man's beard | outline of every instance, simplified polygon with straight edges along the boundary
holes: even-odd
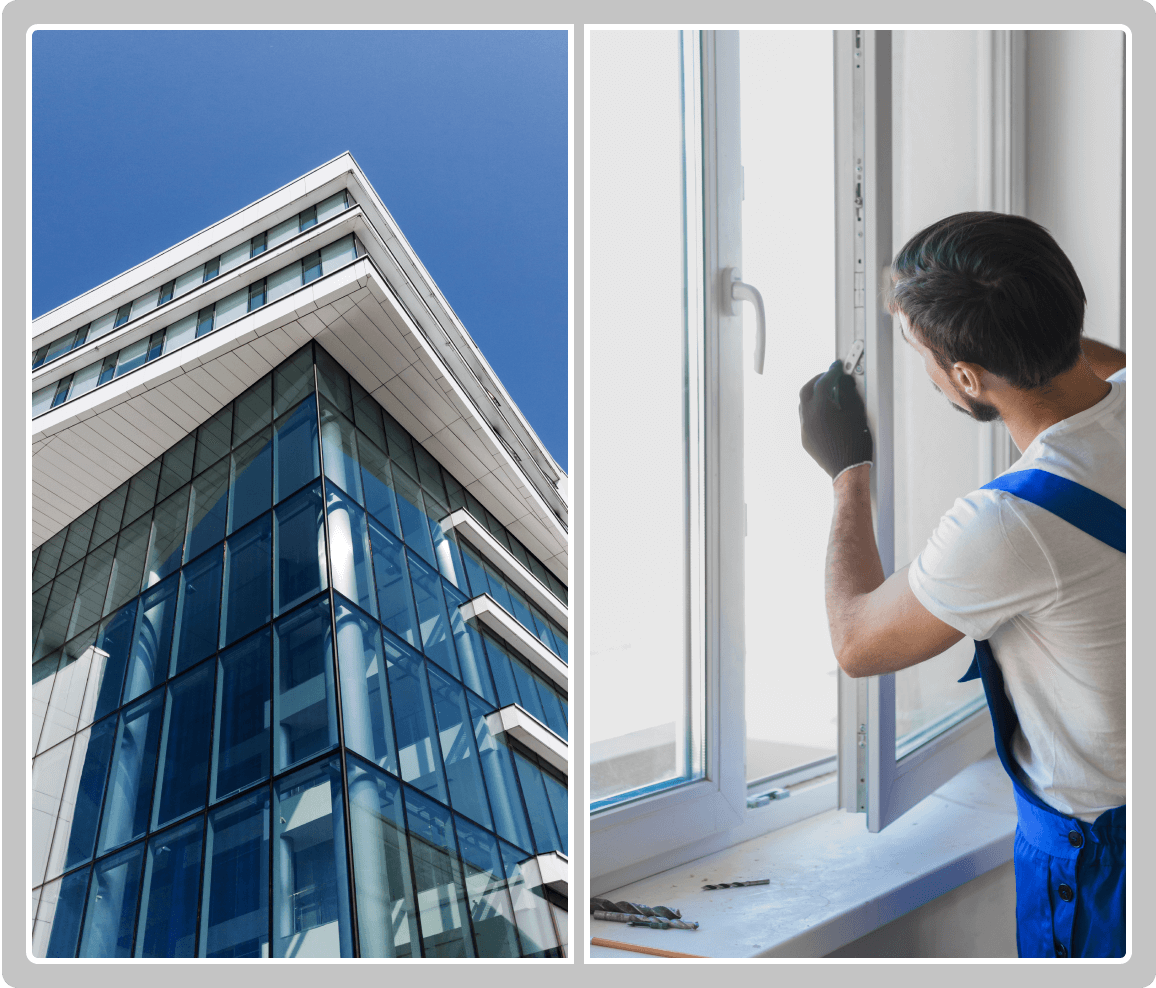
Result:
[[[961,399],[967,407],[961,407],[949,399],[946,399],[951,408],[972,418],[977,422],[986,423],[1000,420],[1000,413],[994,405],[972,399],[965,395],[959,395]],[[933,388],[942,395],[944,391],[932,382]]]

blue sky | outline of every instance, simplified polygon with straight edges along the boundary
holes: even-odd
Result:
[[[431,274],[551,454],[567,468],[567,48],[565,32],[454,31],[36,31],[32,46],[32,312],[36,317],[159,252],[348,149],[353,154]]]

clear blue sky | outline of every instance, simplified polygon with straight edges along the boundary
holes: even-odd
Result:
[[[567,468],[567,48],[565,32],[453,31],[36,31],[32,47],[32,312],[37,316],[99,284],[347,150],[351,152],[520,408],[555,459]]]

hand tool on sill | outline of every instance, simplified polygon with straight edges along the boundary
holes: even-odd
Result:
[[[704,891],[711,890],[764,885],[770,885],[770,878],[766,879],[752,880],[727,883],[710,884],[702,886]]]
[[[591,937],[590,945],[639,953],[653,956],[679,958],[700,958],[704,955],[696,955],[671,951],[597,937]]]
[[[603,897],[590,897],[591,911],[598,910],[608,912],[626,913],[657,917],[665,919],[681,919],[681,911],[664,906],[653,907],[626,901],[615,902]]]
[[[591,914],[592,918],[607,921],[622,923],[633,926],[646,926],[656,929],[673,929],[696,930],[700,924],[696,922],[687,922],[680,919],[665,919],[639,914],[598,910],[593,910]]]

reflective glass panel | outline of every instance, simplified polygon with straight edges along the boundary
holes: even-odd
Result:
[[[393,533],[400,535],[401,531],[397,510],[397,502],[388,458],[378,447],[366,441],[362,436],[359,447],[365,505],[368,512]]]
[[[222,601],[222,613],[220,645],[227,645],[270,620],[271,614],[272,570],[272,514],[266,514],[226,540],[224,590]]]
[[[269,427],[243,441],[232,453],[229,498],[229,534],[240,528],[272,506],[272,433]]]
[[[408,560],[422,636],[424,650],[427,655],[445,669],[460,677],[453,641],[449,633],[448,617],[442,592],[442,585],[437,573],[410,554]]]
[[[222,548],[219,544],[214,550],[205,553],[182,569],[180,578],[181,584],[174,638],[172,674],[177,674],[209,655],[217,648],[221,601]]]
[[[464,886],[449,810],[407,787],[404,794],[422,936],[423,952],[426,957],[473,957],[475,953],[468,920]]]
[[[101,545],[119,531],[128,490],[128,483],[126,482],[104,498],[100,503],[93,530],[92,545],[97,546]]]
[[[495,819],[495,828],[499,835],[521,847],[529,849],[532,843],[524,806],[519,792],[510,750],[503,741],[491,734],[486,720],[487,708],[477,698],[467,694],[471,720]]]
[[[155,691],[134,706],[126,708],[119,716],[117,735],[112,758],[111,772],[101,828],[98,854],[102,853],[145,834],[151,807],[156,756],[163,711],[163,691]]]
[[[371,518],[369,524],[380,617],[384,625],[412,646],[420,647],[420,640],[412,593],[402,544]]]
[[[99,817],[117,725],[115,717],[95,723],[88,732],[76,789],[75,802],[64,855],[63,869],[68,870],[92,859]],[[64,843],[64,834],[57,834],[56,841]]]
[[[272,423],[272,374],[267,374],[233,402],[232,446],[236,447],[257,434]]]
[[[279,417],[291,409],[307,395],[314,391],[314,376],[311,349],[307,347],[300,350],[292,357],[277,367],[273,373],[273,386],[274,416]]]
[[[321,405],[321,433],[325,475],[356,501],[362,502],[361,480],[355,428],[349,420],[339,413],[333,404],[322,398]]]
[[[166,715],[162,737],[152,827],[160,827],[205,805],[208,779],[210,744],[210,725],[212,721],[215,667],[213,663],[206,663],[169,684]]]
[[[43,957],[75,957],[80,931],[81,918],[89,879],[89,869],[83,869],[64,877],[61,882],[52,922],[51,933]]]
[[[337,743],[332,644],[332,631],[328,596],[324,596],[281,619],[274,626],[274,717],[275,771],[281,771]]]
[[[279,501],[320,475],[320,465],[317,416],[315,399],[312,395],[274,424],[274,500]]]
[[[489,828],[493,827],[464,688],[445,674],[434,668],[429,668],[430,683],[451,804],[454,809]]]
[[[232,402],[222,408],[198,429],[193,474],[198,475],[209,466],[217,462],[229,452],[233,411]]]
[[[74,520],[68,528],[68,534],[61,554],[58,570],[65,570],[78,560],[82,559],[88,550],[89,542],[98,507],[94,505]]]
[[[514,752],[518,773],[530,818],[537,851],[540,855],[554,849],[566,854],[566,849],[557,832],[552,810],[542,777],[542,773],[538,766],[518,752]]]
[[[511,901],[497,839],[461,816],[454,815],[460,852],[464,867],[465,883],[471,918],[479,955],[483,957],[519,957],[520,953]]]
[[[194,955],[196,931],[196,919],[204,818],[199,817],[152,837],[148,843],[140,916],[136,940],[135,957],[190,957]]]
[[[268,776],[270,765],[270,734],[271,642],[269,629],[265,628],[220,655],[214,728],[215,750],[211,788],[211,800],[218,800]]]
[[[228,459],[221,459],[195,479],[192,484],[188,516],[188,529],[185,546],[185,560],[193,559],[206,549],[220,542],[225,534],[226,517],[228,502],[230,464]]]
[[[117,548],[104,609],[106,613],[121,606],[137,594],[141,588],[142,576],[151,530],[151,517],[147,514],[122,530],[118,538]]]
[[[134,699],[165,680],[168,674],[171,643],[176,613],[179,577],[175,574],[145,593],[139,599],[137,621],[124,696],[124,703]]]
[[[202,897],[199,955],[211,957],[268,957],[269,889],[269,793],[266,787],[256,792],[219,807],[209,813],[206,835],[205,870]]]
[[[130,479],[122,525],[127,525],[138,518],[153,506],[155,502],[161,467],[161,461],[159,457]]]
[[[432,566],[436,566],[437,562],[419,487],[402,471],[395,471],[394,475],[403,537],[407,545],[414,550]]]
[[[389,684],[402,778],[443,802],[448,803],[441,762],[440,748],[428,686],[425,663],[419,655],[386,635],[384,640]]]
[[[395,774],[400,774],[393,728],[385,661],[379,624],[338,596],[335,600],[337,640],[342,696],[342,720],[346,746]]]
[[[196,445],[196,434],[190,433],[180,440],[164,454],[157,492],[157,500],[161,501],[182,486],[188,483],[192,476]]]
[[[283,613],[327,587],[327,573],[323,501],[320,483],[316,484],[277,506],[274,512],[274,605],[276,614]]]
[[[459,609],[467,600],[466,596],[443,584],[451,630],[459,659],[462,681],[471,689],[493,703],[498,700],[493,686],[481,636],[477,630],[463,619]]]
[[[559,941],[553,923],[548,903],[544,896],[540,870],[535,859],[502,842],[501,850],[520,939],[523,955],[529,957],[560,957]]]
[[[86,709],[91,707],[93,720],[98,720],[114,710],[119,705],[126,668],[134,638],[138,605],[135,601],[105,619],[97,636],[93,668],[89,675],[88,695],[92,699],[86,699]]]
[[[358,606],[376,616],[377,612],[377,597],[372,568],[368,530],[364,511],[338,490],[329,487],[327,495],[327,508],[333,588],[353,600]]]
[[[131,955],[133,932],[136,917],[138,891],[144,848],[143,843],[97,863],[93,869],[79,952],[79,957],[127,957]]]
[[[182,561],[188,515],[189,487],[183,487],[159,504],[154,512],[152,529],[144,582],[145,587],[152,586],[179,568]]]

